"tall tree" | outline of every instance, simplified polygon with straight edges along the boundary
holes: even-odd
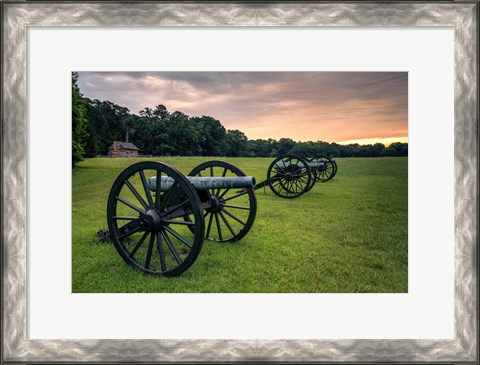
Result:
[[[278,142],[278,151],[279,155],[284,155],[288,153],[296,144],[296,142],[289,138],[281,138]]]
[[[192,156],[201,155],[201,147],[204,137],[198,125],[192,121],[190,119],[187,115],[179,111],[175,111],[169,115],[166,121],[167,123],[167,128],[171,144],[175,147],[174,154],[182,156]]]
[[[140,116],[151,117],[153,116],[153,110],[151,108],[147,107],[145,108],[144,109],[139,111],[139,114]]]
[[[408,156],[408,144],[399,142],[394,142],[396,143],[392,143],[389,147],[394,149],[396,152],[396,156]]]
[[[247,141],[248,139],[244,133],[238,130],[228,130],[226,134],[226,154],[228,157],[232,157],[249,156]]]
[[[86,102],[81,93],[77,83],[79,75],[75,71],[72,74],[72,167],[73,167],[84,158],[86,143],[88,135],[87,130],[87,125],[88,121],[86,115],[87,111],[86,106]]]
[[[382,152],[385,147],[385,145],[381,143],[375,143],[373,146],[372,158],[373,157],[377,157],[381,156]]]
[[[153,115],[154,116],[159,118],[162,119],[168,116],[168,112],[166,107],[164,105],[160,104],[156,106],[152,113]],[[149,108],[146,108],[143,110],[147,109]]]
[[[200,117],[193,117],[189,120],[194,123],[194,128],[199,131],[202,135],[200,139],[201,155],[206,156],[225,156],[226,142],[226,129],[221,125],[220,121],[208,116],[204,116]]]

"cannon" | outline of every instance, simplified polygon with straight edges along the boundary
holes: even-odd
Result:
[[[145,161],[130,165],[118,176],[112,186],[107,203],[107,220],[110,238],[119,254],[126,263],[149,274],[167,276],[176,276],[181,274],[195,262],[201,250],[205,239],[220,242],[236,242],[245,236],[253,225],[257,208],[255,190],[255,178],[246,176],[238,167],[222,161],[211,161],[200,164],[186,176],[173,167],[161,162]]]
[[[336,162],[332,159],[323,155],[307,159],[294,155],[285,155],[275,159],[270,165],[267,171],[267,179],[254,186],[255,190],[268,186],[274,194],[283,198],[292,199],[298,197],[312,189],[316,182],[325,182],[333,178],[337,171]]]
[[[299,156],[293,155],[285,155],[275,159],[270,165],[267,171],[267,179],[255,185],[254,189],[256,190],[268,186],[272,192],[278,196],[289,199],[292,199],[300,196],[311,189],[315,183],[315,180],[307,161]]]
[[[315,176],[316,182],[326,182],[332,179],[336,175],[337,171],[337,164],[335,159],[328,157],[324,155],[319,156],[310,158],[308,163],[312,170]]]

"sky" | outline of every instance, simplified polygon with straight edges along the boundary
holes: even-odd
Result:
[[[344,143],[408,142],[408,72],[79,72],[78,84],[83,95],[91,99],[108,100],[118,105],[126,107],[134,114],[147,107],[153,108],[162,103],[169,112],[180,111],[190,116],[210,116],[219,120],[226,129],[239,129],[250,139],[290,138],[296,141],[320,141]]]

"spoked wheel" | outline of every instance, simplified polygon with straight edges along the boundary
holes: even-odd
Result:
[[[315,177],[317,182],[325,182],[333,178],[336,171],[336,164],[329,157],[321,155],[322,156],[315,157],[310,160],[310,163],[318,164],[319,165],[311,168],[316,170]]]
[[[269,167],[267,174],[267,181],[270,188],[276,195],[285,198],[295,198],[310,190],[314,183],[312,180],[312,173],[306,161],[300,157],[292,155],[288,155],[277,158],[273,161]]]
[[[218,188],[198,191],[200,197],[201,203],[205,208],[205,222],[206,228],[205,239],[220,242],[234,242],[239,240],[245,236],[251,228],[254,222],[257,208],[255,191],[253,187],[240,189],[236,188]],[[226,162],[220,161],[208,161],[194,168],[189,174],[189,176],[209,177],[227,177],[246,176],[244,172],[235,166]]]
[[[331,177],[332,180],[333,176],[334,178],[336,174],[338,169],[336,160],[333,158],[331,158],[331,160],[334,166],[334,171]]]
[[[306,189],[305,192],[307,192],[311,190],[315,184],[317,180],[317,171],[309,166],[309,167],[311,174],[311,181],[309,185]],[[308,165],[308,159],[305,159],[305,160],[307,163]]]
[[[107,219],[111,238],[118,252],[125,262],[149,274],[168,276],[177,276],[186,270],[193,264],[201,250],[204,238],[204,221],[198,196],[194,188],[179,171],[165,164],[157,162],[139,162],[127,168],[118,176],[113,185],[108,199],[107,210]],[[188,223],[183,217],[188,216]]]

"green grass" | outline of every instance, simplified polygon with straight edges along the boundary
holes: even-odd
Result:
[[[325,183],[317,183],[311,191],[296,199],[288,200],[277,197],[268,188],[257,190],[257,213],[255,223],[246,237],[234,244],[205,241],[201,253],[193,265],[179,277],[169,278],[149,276],[125,264],[112,244],[99,243],[95,232],[107,229],[106,214],[106,203],[112,183],[122,170],[140,159],[117,159],[99,158],[82,161],[73,174],[72,225],[72,291],[76,293],[157,292],[178,293],[182,292],[197,293],[314,293],[396,293],[408,291],[408,187],[408,158],[373,158],[337,159],[338,172],[334,179]],[[258,182],[264,180],[271,158],[222,158],[242,169],[248,175],[255,176]],[[174,157],[152,159],[163,161],[186,173],[202,162],[212,159],[203,157]]]

